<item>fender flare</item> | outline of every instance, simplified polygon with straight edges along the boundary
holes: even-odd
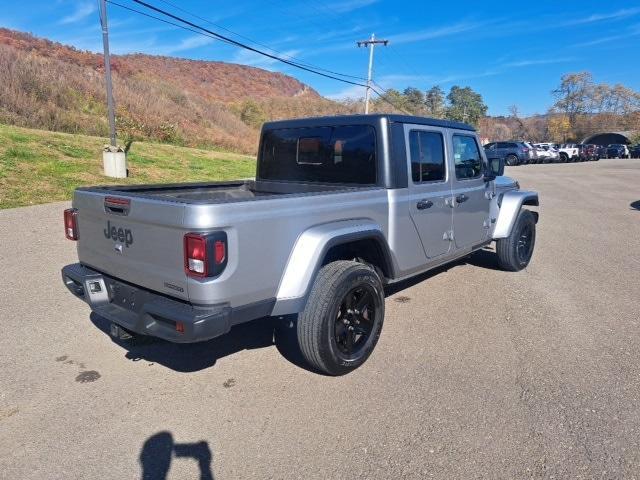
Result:
[[[510,235],[518,215],[523,205],[539,206],[539,200],[537,192],[527,191],[514,190],[504,193],[499,199],[499,211],[495,227],[493,233],[493,239],[506,238]],[[536,223],[538,218],[536,214]]]
[[[354,241],[368,239],[374,239],[380,246],[387,271],[392,272],[391,256],[386,239],[379,225],[369,220],[363,219],[327,223],[312,227],[303,232],[298,238],[289,257],[278,288],[272,315],[284,315],[298,313],[304,310],[309,293],[318,272],[327,253],[332,247]]]

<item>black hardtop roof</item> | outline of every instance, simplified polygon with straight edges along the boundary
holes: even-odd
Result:
[[[474,127],[468,124],[453,121],[424,117],[407,115],[391,114],[361,114],[359,115],[344,115],[302,118],[269,122],[264,124],[263,129],[271,129],[324,126],[358,124],[377,124],[381,119],[385,119],[391,123],[406,123],[440,127],[471,131],[475,131]]]

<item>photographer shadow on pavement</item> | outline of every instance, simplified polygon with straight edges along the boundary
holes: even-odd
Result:
[[[172,434],[166,431],[162,431],[153,435],[146,440],[141,450],[139,458],[142,469],[141,480],[165,480],[169,471],[173,457],[184,458],[192,458],[197,461],[200,472],[199,480],[213,480],[213,475],[211,470],[212,454],[207,442],[203,441],[192,443],[175,443]]]
[[[151,337],[135,337],[130,340],[120,340],[110,336],[110,321],[92,311],[90,318],[94,325],[110,337],[112,341],[127,351],[125,357],[133,361],[145,361],[157,363],[178,372],[192,372],[202,370],[214,366],[218,359],[246,350],[265,348],[275,346],[285,359],[298,366],[309,370],[304,361],[295,339],[295,324],[287,317],[282,318],[268,317],[261,318],[242,324],[236,325],[226,334],[208,341],[186,344],[178,344]]]

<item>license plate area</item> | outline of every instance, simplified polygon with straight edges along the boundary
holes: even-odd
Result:
[[[109,295],[111,303],[118,306],[134,312],[138,312],[143,302],[144,293],[138,289],[123,283],[112,280],[108,280],[108,285]]]

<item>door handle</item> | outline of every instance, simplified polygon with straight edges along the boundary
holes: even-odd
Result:
[[[416,206],[418,210],[422,210],[430,208],[432,205],[433,207],[433,202],[429,200],[422,200],[418,202]]]
[[[455,197],[457,203],[462,203],[468,200],[470,198],[466,195],[464,194],[460,194]]]

